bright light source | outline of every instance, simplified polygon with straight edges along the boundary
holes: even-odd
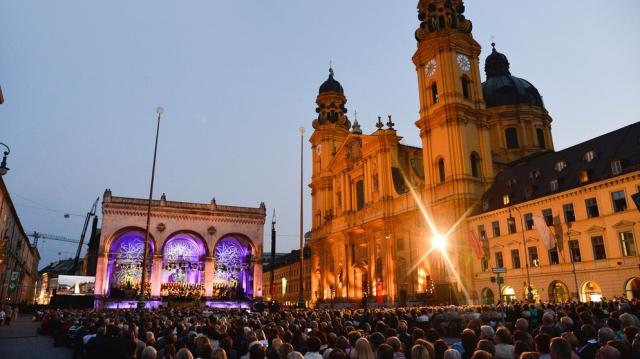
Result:
[[[443,235],[437,234],[433,237],[432,243],[433,247],[440,250],[444,250],[446,246],[446,239]]]

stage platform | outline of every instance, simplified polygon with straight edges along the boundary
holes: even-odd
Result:
[[[196,302],[192,299],[185,299],[177,301],[175,299],[157,298],[146,300],[145,309],[155,309],[163,307],[172,307],[177,308],[181,307],[185,308],[192,307],[223,309],[251,309],[252,301],[248,300],[219,300],[204,298],[200,298],[200,305],[196,305]],[[94,301],[94,309],[133,309],[137,308],[137,299],[110,299],[96,298]]]

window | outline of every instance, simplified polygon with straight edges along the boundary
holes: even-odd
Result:
[[[519,251],[518,249],[515,249],[511,250],[512,265],[514,269],[517,269],[521,267],[520,257],[519,255]]]
[[[342,195],[341,191],[338,191],[337,194],[337,207],[340,208],[342,207]]]
[[[555,192],[558,191],[559,187],[559,183],[557,179],[554,179],[550,181],[550,190],[551,192]]]
[[[516,231],[517,231],[515,218],[511,217],[509,217],[507,222],[508,226],[508,233],[511,234],[516,233]]]
[[[379,185],[378,174],[374,174],[372,178],[373,188],[374,191],[377,191],[379,189]]]
[[[482,207],[484,211],[487,211],[489,208],[489,204],[488,199],[487,201],[486,199],[482,201]]]
[[[473,152],[470,156],[470,159],[472,176],[477,178],[480,177],[480,168],[481,162],[480,164],[480,159],[477,153]]]
[[[555,163],[554,168],[557,172],[560,172],[566,168],[567,166],[566,162],[564,160],[560,160]]]
[[[606,253],[605,248],[604,241],[602,236],[598,235],[599,236],[595,236],[591,237],[592,246],[593,250],[594,258],[596,260],[606,259]]]
[[[482,258],[481,263],[481,268],[482,272],[487,272],[489,267],[489,262],[487,257],[486,256]]]
[[[633,234],[632,232],[620,232],[619,235],[620,240],[621,244],[622,254],[624,256],[634,256],[636,255],[636,251],[634,239]]]
[[[364,189],[363,180],[360,180],[356,182],[356,206],[357,210],[361,210],[364,206]]]
[[[532,197],[533,191],[533,187],[530,185],[526,185],[524,189],[524,198],[528,200],[529,199]]]
[[[579,244],[578,240],[569,240],[568,242],[569,246],[569,250],[572,262],[581,262],[581,257]]]
[[[528,247],[529,261],[530,266],[534,267],[538,267],[539,265],[539,261],[537,247],[533,246],[534,247]]]
[[[509,194],[505,194],[504,196],[503,194],[503,205],[508,205],[510,202],[510,198]]]
[[[625,211],[627,208],[627,204],[624,191],[616,191],[611,194],[612,199],[613,203],[613,208],[614,212],[618,212]]]
[[[499,237],[500,235],[500,226],[499,221],[494,221],[493,223],[492,221],[492,225],[493,235],[495,237]]]
[[[589,181],[589,171],[587,170],[581,170],[579,173],[579,182],[581,183],[585,183]]]
[[[574,208],[572,203],[568,203],[563,205],[564,219],[565,217],[565,223],[574,222],[575,220],[575,215]]]
[[[620,160],[615,160],[611,162],[611,169],[612,175],[617,175],[621,173],[622,173],[622,164]]]
[[[532,180],[534,180],[540,177],[541,174],[539,170],[535,169],[530,172],[529,177]]]
[[[587,217],[590,218],[598,217],[599,215],[599,211],[597,202],[596,198],[589,198],[585,200],[585,204],[587,213]]]
[[[532,213],[527,213],[525,214],[524,215],[524,219],[526,230],[530,230],[532,229],[534,224],[533,219]]]
[[[396,248],[399,250],[404,250],[404,240],[402,238],[398,238],[400,239],[397,239],[396,244]]]
[[[596,151],[591,150],[587,152],[586,152],[583,158],[585,162],[590,162],[596,157],[595,152]]]
[[[480,239],[482,240],[486,240],[487,238],[485,229],[484,225],[478,225],[478,234]]]
[[[432,100],[432,104],[433,104],[437,103],[439,98],[437,84],[435,83],[434,82],[431,86]]]
[[[514,149],[519,147],[517,131],[516,128],[507,128],[505,131],[506,142],[508,150],[509,149]]]
[[[503,256],[502,252],[495,252],[495,255],[496,267],[501,268],[503,268],[504,267]]]
[[[544,131],[542,128],[536,128],[536,133],[538,145],[541,149],[545,149],[546,148],[545,144],[545,140]]]
[[[469,83],[469,79],[465,76],[464,75],[461,79],[462,89],[463,95],[465,99],[469,99],[470,98]]]
[[[559,264],[559,261],[558,250],[556,246],[548,251],[549,259],[549,263],[552,265]]]
[[[553,216],[552,209],[543,209],[542,211],[542,215],[545,221],[545,222],[548,226],[552,226],[553,224]]]
[[[440,183],[444,182],[445,180],[445,166],[444,159],[440,158],[438,161],[438,165],[439,179]]]

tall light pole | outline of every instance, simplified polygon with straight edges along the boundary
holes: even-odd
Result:
[[[529,301],[533,301],[533,295],[532,291],[530,274],[529,267],[529,257],[526,245],[524,221],[522,215],[520,211],[517,207],[513,206],[509,208],[509,214],[508,223],[515,225],[515,220],[511,214],[512,207],[518,214],[520,218],[521,226],[522,242],[525,258],[526,271],[527,279],[527,289],[528,293],[527,296]],[[499,293],[501,299],[502,294],[503,293]]]
[[[304,154],[303,147],[304,134],[305,130],[303,126],[299,128],[300,136],[300,217],[299,221],[300,229],[299,227],[300,245],[300,258],[299,279],[300,277],[299,286],[299,293],[298,308],[305,308],[304,287],[303,271],[304,251],[304,244],[303,221],[303,152]]]
[[[149,235],[150,219],[152,200],[154,183],[158,141],[161,116],[165,110],[161,107],[157,107],[156,111],[157,115],[157,127],[155,141],[150,188],[147,209],[147,213],[145,233],[142,268],[142,272],[139,295],[138,306],[137,304],[138,309],[144,309],[146,301],[145,294],[145,289],[147,278],[147,268],[149,244]]]

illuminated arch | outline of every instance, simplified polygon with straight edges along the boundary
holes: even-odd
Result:
[[[493,304],[495,304],[495,297],[493,291],[489,288],[484,288],[481,293],[482,304],[488,305]]]
[[[625,294],[626,298],[630,300],[635,299],[640,299],[640,277],[632,277],[626,281],[624,289],[625,289]]]
[[[134,291],[138,289],[142,274],[142,265],[144,253],[144,248],[145,232],[137,227],[127,227],[119,230],[110,237],[105,248],[108,260],[107,269],[107,288],[119,290],[118,295],[122,295],[123,290]],[[150,234],[147,240],[149,240],[147,268],[147,274],[150,278],[151,272],[151,265],[156,246],[155,241]]]
[[[549,301],[553,303],[561,303],[569,301],[570,297],[568,286],[563,282],[559,280],[553,280],[549,285],[548,289],[549,297]]]
[[[581,287],[581,300],[584,302],[601,301],[602,293],[601,287],[597,283],[593,281],[586,281]]]

